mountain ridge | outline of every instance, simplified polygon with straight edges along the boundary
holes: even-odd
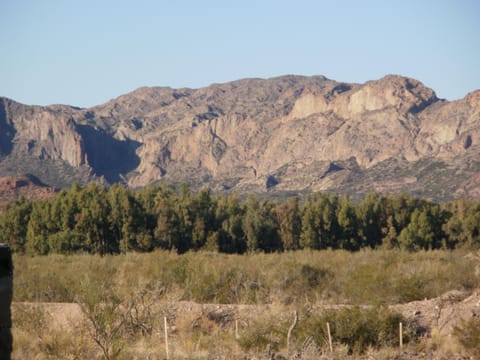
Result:
[[[320,76],[287,75],[269,79],[250,78],[199,88],[142,87],[97,106],[82,109],[66,105],[32,106],[21,104],[7,98],[0,98],[0,176],[31,173],[53,187],[63,187],[74,181],[84,182],[97,181],[105,183],[122,182],[133,187],[144,186],[157,181],[189,182],[196,186],[209,186],[218,191],[252,192],[333,191],[361,194],[369,191],[404,192],[441,200],[463,197],[479,198],[480,186],[477,175],[480,169],[480,90],[473,91],[462,99],[451,101],[438,98],[433,90],[414,79],[397,75],[389,75],[362,84],[339,82]],[[56,184],[46,178],[57,178]],[[433,166],[429,174],[425,166]],[[440,192],[431,190],[440,187]]]

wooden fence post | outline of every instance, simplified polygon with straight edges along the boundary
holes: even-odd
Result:
[[[331,335],[330,326],[329,322],[326,323],[327,327],[327,330],[329,345],[330,352],[333,353],[333,348],[332,339]]]
[[[167,325],[168,327],[167,321],[167,317],[164,317],[164,329],[165,345],[166,359],[168,360],[169,358],[168,334],[168,330]]]
[[[403,325],[401,321],[399,324],[399,342],[400,350],[402,350],[403,346]]]
[[[290,343],[291,335],[298,322],[298,313],[295,309],[294,314],[294,318],[293,322],[288,331],[287,338],[287,352],[290,356]]]

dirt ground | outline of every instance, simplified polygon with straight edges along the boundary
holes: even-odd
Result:
[[[480,289],[470,294],[458,291],[451,291],[437,298],[416,301],[404,304],[391,305],[390,309],[400,312],[407,319],[415,322],[418,327],[424,328],[427,334],[434,328],[445,334],[451,333],[453,327],[463,319],[467,320],[472,317],[480,317]],[[212,320],[228,325],[238,319],[249,319],[254,318],[260,314],[267,314],[276,315],[290,311],[290,307],[274,304],[259,305],[213,304],[203,304],[181,301],[165,304],[172,320],[188,315],[208,316]],[[80,321],[83,316],[80,306],[75,303],[28,303],[28,305],[42,308],[50,315],[56,326],[63,326]],[[320,310],[328,308],[340,308],[348,305],[315,305],[311,310]],[[13,303],[12,308],[13,313],[20,304],[27,305],[27,303]]]

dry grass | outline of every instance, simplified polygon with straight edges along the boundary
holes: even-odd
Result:
[[[336,341],[333,357],[329,352],[325,341],[316,336],[315,323],[306,321],[313,318],[312,310],[330,304],[388,304],[438,296],[452,289],[468,291],[480,285],[479,274],[474,272],[478,260],[459,251],[450,252],[444,251],[409,253],[398,251],[363,251],[356,253],[341,251],[303,251],[275,254],[230,255],[203,252],[180,255],[162,250],[153,253],[103,257],[86,255],[34,257],[14,256],[14,359],[90,359],[101,358],[101,351],[92,339],[89,324],[67,304],[50,304],[47,309],[19,303],[23,301],[44,302],[77,302],[101,289],[110,295],[98,297],[105,302],[113,295],[121,303],[117,320],[126,318],[118,359],[159,359],[165,356],[163,318],[167,316],[169,327],[169,349],[171,359],[245,359],[277,354],[287,357],[286,336],[292,321],[293,309],[299,309],[300,323],[292,333],[292,352],[306,359],[350,358],[351,346]],[[431,338],[411,339],[407,346],[415,353],[436,353],[441,357],[467,353],[455,338],[433,330]],[[396,350],[386,342],[376,346],[365,347],[356,358],[393,359]],[[245,305],[216,307],[207,303],[232,303]],[[238,320],[238,340],[234,320]]]
[[[276,254],[231,255],[203,252],[189,253],[182,255],[165,251],[158,251],[147,254],[132,253],[127,255],[109,256],[74,255],[68,256],[51,255],[43,257],[15,256],[14,301],[75,302],[81,290],[82,280],[89,279],[110,284],[123,299],[147,289],[155,299],[183,300],[204,303],[264,304],[271,303],[294,304],[298,305],[324,303],[373,304],[393,304],[436,297],[453,289],[470,291],[480,285],[480,274],[474,270],[479,260],[460,251],[429,251],[414,253],[398,251],[378,251],[366,250],[355,253],[343,251],[310,251],[309,250]]]
[[[457,355],[461,355],[465,352],[460,344],[457,340],[451,333],[449,334],[442,333],[442,332],[435,328],[431,331],[431,337],[426,342],[426,349],[430,351],[435,353],[438,357],[445,358],[451,358]]]
[[[13,321],[13,337],[14,341],[12,359],[74,359],[95,358],[98,354],[90,338],[82,317],[77,313],[72,317],[66,316],[69,307],[68,305],[63,309],[59,306],[52,314],[50,307],[27,304],[15,304],[12,315]]]

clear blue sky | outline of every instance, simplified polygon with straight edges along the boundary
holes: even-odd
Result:
[[[369,1],[245,0],[239,1],[175,0],[114,0],[0,0],[0,94],[28,104],[62,103],[86,107],[102,103],[141,86],[199,87],[249,77],[269,77],[287,74],[314,75],[320,74],[339,81],[358,82],[379,78],[386,74],[399,74],[416,78],[435,90],[438,96],[450,100],[457,99],[480,87],[480,0],[417,0]]]

